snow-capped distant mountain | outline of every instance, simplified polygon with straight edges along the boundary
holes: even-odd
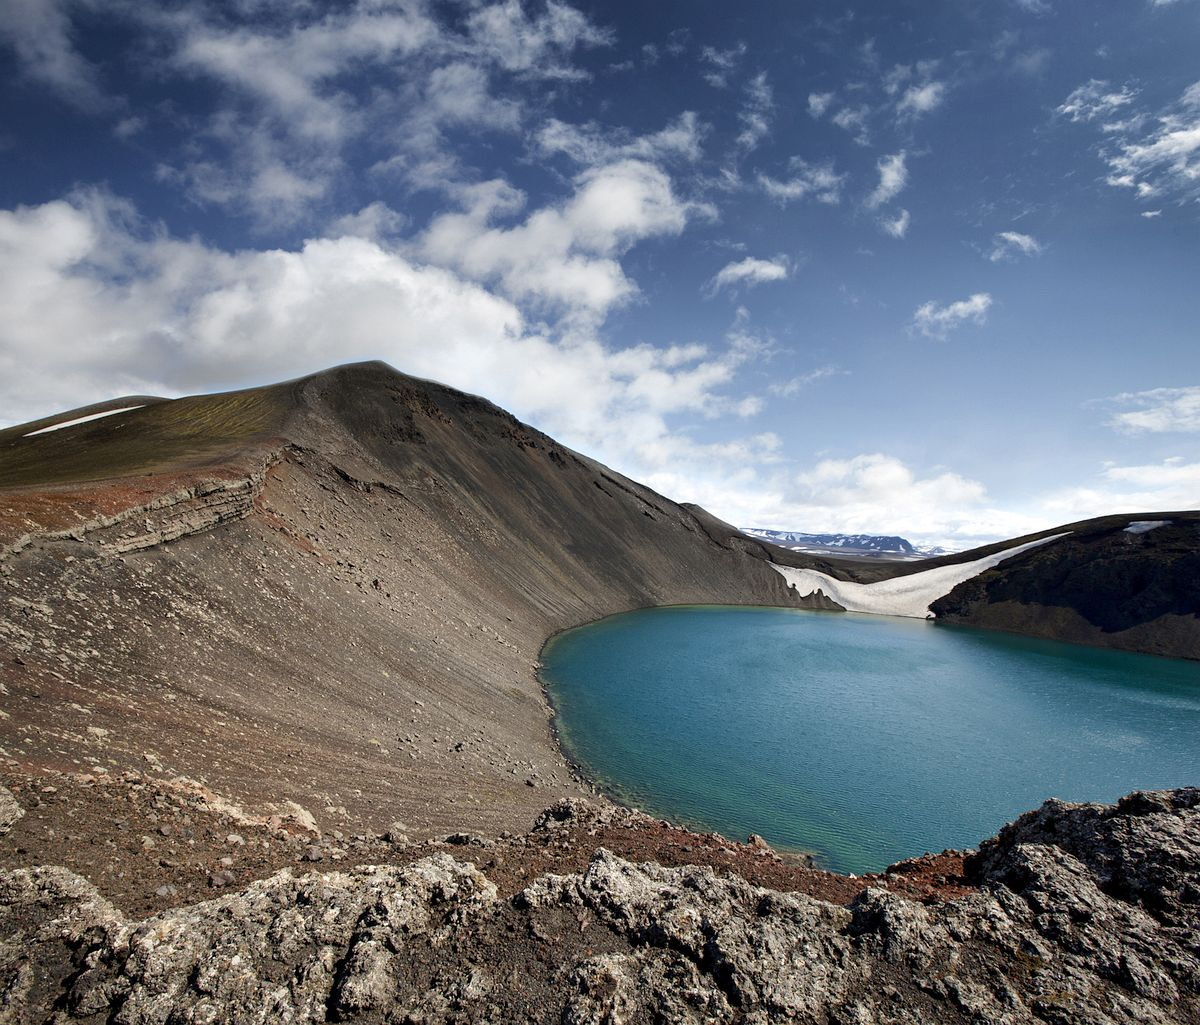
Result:
[[[755,528],[739,528],[746,534],[795,551],[815,554],[848,555],[898,560],[915,560],[949,553],[948,549],[938,547],[918,548],[902,537],[886,535],[874,535],[816,534]]]
[[[939,546],[931,546],[929,547],[917,547],[916,550],[922,557],[928,558],[932,558],[944,555],[956,554],[962,549],[952,549]]]

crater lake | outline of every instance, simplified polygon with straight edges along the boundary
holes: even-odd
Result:
[[[822,866],[841,872],[870,872],[928,851],[974,847],[1008,821],[1052,796],[1071,801],[1110,801],[1130,791],[1200,784],[1200,663],[1129,654],[897,618],[768,608],[690,606],[651,609],[615,616],[557,635],[544,648],[542,678],[556,711],[556,728],[565,751],[607,794],[652,814],[738,839],[757,832],[778,848],[812,852]]]

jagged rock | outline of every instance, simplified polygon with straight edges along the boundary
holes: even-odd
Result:
[[[1008,827],[969,861],[979,888],[956,900],[927,906],[883,889],[869,888],[849,907],[763,889],[706,868],[632,864],[601,849],[583,874],[542,877],[507,901],[476,868],[441,853],[409,865],[297,876],[286,870],[233,894],[129,923],[85,882],[62,868],[0,873],[0,1005],[10,1020],[64,1023],[101,1016],[128,1025],[173,1021],[509,1021],[590,1023],[651,1022],[965,1023],[1087,1025],[1200,1021],[1200,950],[1195,909],[1200,885],[1200,802],[1196,790],[1132,796],[1113,807],[1050,802]],[[546,821],[588,810],[559,804]]]
[[[48,1021],[54,1005],[64,997],[69,979],[83,967],[84,956],[110,946],[113,936],[126,924],[122,915],[96,892],[95,888],[72,872],[56,866],[0,872],[0,1021],[18,1023]],[[112,1001],[96,994],[100,1006],[108,1006]]]
[[[70,1020],[104,1012],[129,1025],[176,1021],[325,1021],[327,1005],[347,1016],[380,1006],[394,995],[401,972],[397,953],[411,937],[446,928],[456,914],[485,907],[495,900],[495,888],[475,870],[441,854],[404,868],[367,868],[351,874],[334,873],[296,878],[286,870],[239,893],[127,924],[87,883],[64,870],[51,868],[0,875],[5,941],[0,943],[4,1008],[17,1021],[40,1021],[51,1017],[51,1002],[61,995],[47,993],[44,980],[54,977],[65,991]]]
[[[268,816],[267,825],[274,830],[287,830],[289,826],[295,826],[306,832],[319,834],[320,830],[313,815],[300,805],[292,801],[286,801],[282,812]]]
[[[545,809],[536,819],[533,826],[532,832],[551,831],[566,826],[578,823],[588,814],[591,807],[588,802],[578,798],[566,797]]]
[[[0,836],[7,834],[19,819],[25,814],[24,810],[11,792],[5,787],[0,784]]]

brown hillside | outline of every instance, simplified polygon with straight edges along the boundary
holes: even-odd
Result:
[[[555,745],[534,668],[541,644],[553,632],[628,608],[669,603],[728,602],[798,604],[779,576],[760,560],[713,542],[694,513],[560,445],[482,400],[371,364],[340,368],[283,386],[166,402],[28,439],[16,428],[0,441],[3,599],[0,603],[0,679],[6,687],[0,737],[11,778],[92,775],[103,781],[132,769],[193,780],[263,815],[292,801],[346,834],[402,821],[413,834],[522,829],[554,798],[582,792]],[[61,833],[70,827],[47,812],[44,828]]]

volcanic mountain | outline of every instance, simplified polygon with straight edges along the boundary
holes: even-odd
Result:
[[[546,437],[485,400],[364,363],[269,387],[173,400],[130,396],[0,432],[0,826],[0,934],[0,994],[22,1021],[120,1013],[122,1021],[167,1020],[155,1010],[185,1005],[211,1020],[389,1018],[401,1003],[388,961],[404,936],[430,938],[412,963],[428,993],[403,1004],[412,1020],[512,1020],[542,992],[548,1020],[733,1019],[762,996],[770,937],[745,940],[758,954],[736,970],[718,948],[659,929],[668,892],[695,893],[691,914],[751,914],[805,932],[782,889],[813,894],[811,932],[832,963],[847,964],[853,943],[884,943],[890,923],[917,921],[923,905],[993,886],[1066,885],[1061,864],[1029,868],[1026,848],[1057,828],[1090,879],[1107,871],[1093,850],[1112,843],[1105,817],[1055,809],[996,843],[990,861],[947,855],[865,882],[822,873],[764,851],[578,800],[590,791],[561,756],[535,670],[541,645],[554,632],[630,608],[675,603],[743,603],[838,609],[825,590],[791,588],[780,567],[865,586],[931,569],[959,566],[1041,540],[939,597],[932,610],[947,620],[1198,658],[1196,559],[1200,515],[1190,512],[1113,517],[916,564],[805,556],[747,536],[695,506],[679,505]],[[1106,890],[1104,943],[1143,942],[1140,964],[1174,964],[1109,978],[1087,954],[1070,968],[1101,996],[1138,1001],[1138,1013],[1196,1006],[1200,962],[1167,937],[1167,918],[1129,925],[1132,884],[1119,895]],[[1167,908],[1200,890],[1197,796],[1183,792],[1129,808],[1144,836],[1179,835],[1170,872],[1149,865],[1167,849],[1147,841],[1128,855],[1150,875],[1137,884]],[[912,1020],[962,1020],[978,981],[920,983],[924,969],[892,966],[888,985],[934,1009]],[[162,980],[138,960],[142,936],[195,936],[200,962],[173,946]],[[811,1021],[866,999],[870,967],[813,999]],[[1029,955],[987,953],[979,964],[1059,965],[1059,951],[1030,925]],[[258,952],[230,920],[274,936],[293,912],[299,939]],[[167,910],[282,869],[284,873],[195,913]],[[497,934],[461,933],[445,951],[429,929],[461,927],[478,911]],[[551,958],[522,962],[525,940],[574,951],[559,976]],[[302,877],[308,861],[409,867]],[[1075,975],[1019,982],[1029,1002]],[[530,991],[496,981],[516,963],[532,972]],[[482,950],[515,930],[525,937],[497,961]],[[227,990],[243,968],[266,988]],[[640,986],[662,998],[634,1015]],[[626,916],[597,938],[587,931],[607,916]],[[904,1020],[849,1010],[839,1020]],[[585,894],[597,885],[620,890],[620,899]],[[841,906],[867,892],[876,894],[852,913]],[[636,872],[622,857],[657,863]]]

